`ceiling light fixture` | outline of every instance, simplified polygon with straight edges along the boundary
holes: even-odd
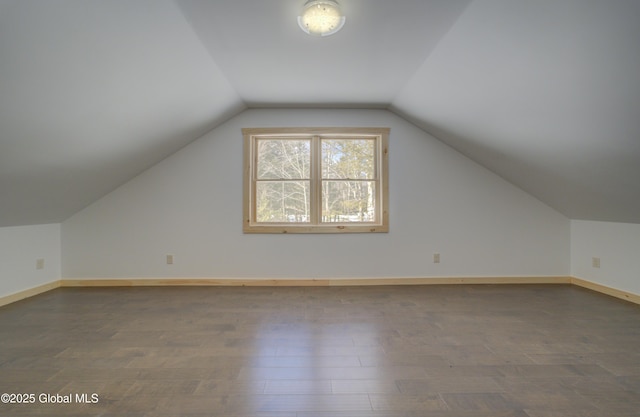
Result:
[[[298,23],[301,29],[308,34],[322,37],[331,35],[339,31],[344,25],[346,18],[342,14],[339,4],[334,0],[309,0],[304,4],[301,16],[298,17]]]

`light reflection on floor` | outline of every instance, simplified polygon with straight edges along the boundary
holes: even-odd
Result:
[[[376,345],[379,338],[376,324],[362,320],[322,319],[296,319],[289,321],[281,319],[274,321],[266,319],[261,322],[254,339],[257,356],[252,366],[241,373],[240,378],[246,377],[254,381],[266,381],[261,402],[253,405],[252,412],[267,412],[281,410],[308,411],[347,411],[372,410],[368,393],[397,390],[393,381],[385,383],[381,380],[378,367],[364,367],[360,358],[364,353],[370,361],[379,363],[383,360],[371,357],[385,353]],[[271,354],[275,349],[275,355],[264,355],[265,351]],[[373,344],[362,343],[369,339]],[[356,345],[356,338],[360,340],[360,345]]]

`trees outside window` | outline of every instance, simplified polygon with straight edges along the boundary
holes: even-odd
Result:
[[[256,129],[243,129],[244,142],[244,231],[250,233],[324,233],[347,232],[388,232],[388,189],[387,180],[388,142],[389,128],[314,128],[310,129],[274,128]]]

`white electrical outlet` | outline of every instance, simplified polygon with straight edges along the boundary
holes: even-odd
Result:
[[[41,258],[36,260],[36,269],[38,270],[40,270],[44,269],[45,261],[45,260]]]
[[[440,263],[440,253],[434,253],[433,256],[433,263]]]
[[[592,257],[592,267],[595,268],[600,268],[600,258],[598,257]]]
[[[169,265],[175,264],[174,263],[174,255],[170,254],[167,254],[166,257],[166,264]]]

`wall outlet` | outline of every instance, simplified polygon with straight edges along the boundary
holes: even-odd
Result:
[[[433,256],[433,263],[440,263],[440,253],[434,253]]]
[[[44,269],[45,264],[45,260],[41,258],[36,260],[36,268],[37,270],[41,270]]]
[[[598,257],[592,257],[592,267],[595,268],[600,268],[600,258]]]
[[[174,255],[170,254],[167,254],[166,257],[166,264],[169,265],[175,264],[174,263]]]

